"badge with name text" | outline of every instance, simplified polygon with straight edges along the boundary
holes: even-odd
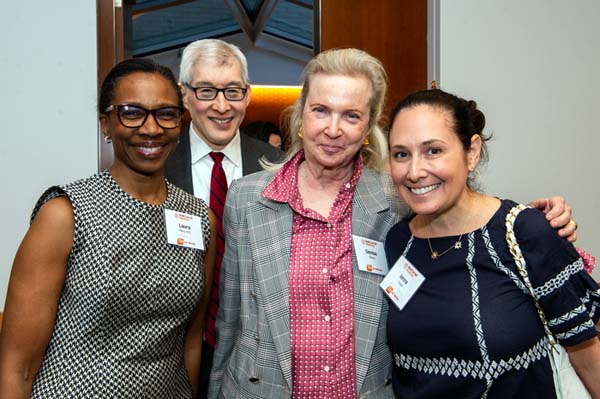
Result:
[[[382,242],[359,236],[353,235],[353,241],[358,264],[359,270],[385,276],[388,272],[388,267],[383,243]]]
[[[203,230],[200,217],[167,209],[165,209],[165,218],[167,237],[167,242],[174,245],[204,250]]]
[[[395,305],[402,310],[424,281],[425,277],[402,255],[398,260],[387,275],[380,284],[380,286]]]

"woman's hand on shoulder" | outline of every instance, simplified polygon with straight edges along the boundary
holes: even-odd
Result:
[[[58,197],[50,200],[41,207],[28,230],[18,250],[13,263],[6,301],[2,333],[0,337],[0,397],[28,397],[54,327],[58,303],[66,277],[67,261],[74,241],[74,220],[71,202],[65,197]]]
[[[576,234],[577,224],[572,219],[572,207],[566,202],[565,198],[558,196],[534,200],[529,205],[545,213],[546,218],[550,223],[553,228],[558,229],[558,235],[565,238],[571,242],[575,242],[577,239],[577,232]]]

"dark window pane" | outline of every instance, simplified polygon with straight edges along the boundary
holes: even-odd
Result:
[[[201,38],[221,36],[225,34],[231,34],[241,30],[231,14],[229,9],[222,0],[197,0],[191,2],[134,15],[133,22],[133,56],[139,56],[154,53],[177,47],[181,47],[190,42]],[[149,6],[156,1],[151,0],[143,1],[138,0],[134,10]]]
[[[310,8],[299,5],[286,1],[279,1],[264,29],[265,32],[310,48],[313,46],[313,18],[312,1],[302,2],[307,4]]]

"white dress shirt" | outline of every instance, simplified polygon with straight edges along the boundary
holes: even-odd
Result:
[[[194,195],[209,204],[210,194],[211,175],[214,162],[208,153],[213,151],[204,140],[199,137],[195,131],[193,124],[190,124],[189,132],[190,140],[192,176]],[[228,185],[234,180],[243,176],[240,134],[239,130],[229,144],[221,151],[225,155],[222,162]]]

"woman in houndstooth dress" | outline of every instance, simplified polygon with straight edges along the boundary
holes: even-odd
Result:
[[[163,177],[164,163],[177,144],[180,128],[182,108],[181,95],[171,71],[148,60],[126,60],[113,68],[103,83],[99,103],[102,133],[113,145],[115,160],[110,169],[67,185],[50,187],[42,196],[34,209],[31,225],[16,255],[7,296],[3,333],[0,339],[0,398],[67,398],[192,398],[199,369],[204,315],[208,299],[215,250],[214,217],[205,203],[168,183]],[[167,239],[167,214],[166,209],[195,216],[200,223],[192,232],[200,248],[178,245]]]

